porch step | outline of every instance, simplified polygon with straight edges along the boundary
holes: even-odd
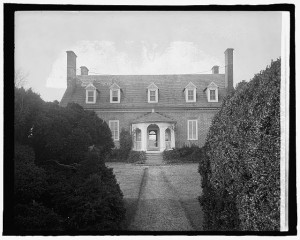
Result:
[[[145,165],[162,165],[164,164],[163,160],[162,153],[146,153],[146,161]]]

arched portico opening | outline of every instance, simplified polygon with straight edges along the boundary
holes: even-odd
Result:
[[[147,150],[150,151],[159,151],[160,149],[160,130],[158,126],[159,125],[154,124],[150,124],[147,128]]]

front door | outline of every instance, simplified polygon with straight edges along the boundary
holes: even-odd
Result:
[[[148,150],[158,150],[158,133],[157,135],[158,131],[156,130],[149,130],[148,135]]]

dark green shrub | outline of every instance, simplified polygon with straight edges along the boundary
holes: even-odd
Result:
[[[146,162],[146,153],[143,151],[130,151],[127,161],[127,162],[132,163],[140,163],[142,164]]]
[[[16,204],[14,211],[15,211],[15,224],[16,230],[23,231],[62,231],[63,229],[61,224],[63,219],[56,213],[52,210],[44,206],[40,203],[34,202],[35,203],[23,204]]]
[[[50,199],[54,210],[60,213],[64,220],[63,224],[64,230],[81,231],[92,231],[113,230],[117,230],[121,228],[121,223],[124,219],[125,215],[125,210],[123,200],[123,195],[113,173],[112,169],[107,168],[98,153],[89,153],[84,161],[80,162],[77,172],[74,173],[66,178],[64,172],[59,173],[51,171],[49,173],[49,191],[48,199]]]
[[[93,145],[99,149],[103,155],[109,154],[114,145],[111,136],[111,132],[107,124],[103,121],[93,112],[89,111],[85,111],[82,107],[77,104],[68,104],[67,108],[60,107],[53,103],[47,103],[41,112],[36,117],[33,123],[32,133],[30,139],[31,145],[34,149],[36,156],[36,163],[40,165],[49,160],[55,159],[61,163],[69,164],[73,163],[77,163],[82,160],[89,146]]]
[[[132,137],[129,131],[126,131],[123,127],[120,133],[120,149],[121,155],[123,159],[127,159],[130,151],[131,151],[133,143],[132,141]]]
[[[185,146],[181,148],[176,148],[172,150],[165,150],[163,153],[163,159],[168,163],[178,163],[199,162],[199,161],[202,156],[202,149],[197,146]]]
[[[280,60],[271,63],[270,67],[258,74],[248,83],[241,83],[233,93],[225,98],[219,111],[214,118],[208,134],[205,146],[205,158],[199,163],[199,168],[203,181],[203,195],[200,199],[205,215],[206,229],[213,230],[225,229],[230,230],[266,231],[273,230],[279,230],[280,224]],[[225,203],[230,203],[230,209],[216,207]],[[237,214],[233,214],[233,209],[237,209]],[[226,222],[220,220],[227,218]],[[230,219],[232,224],[227,224]]]

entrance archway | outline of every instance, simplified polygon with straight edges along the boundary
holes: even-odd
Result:
[[[156,124],[152,124],[148,126],[147,131],[147,150],[150,151],[159,151],[160,147],[160,133],[159,128]]]

